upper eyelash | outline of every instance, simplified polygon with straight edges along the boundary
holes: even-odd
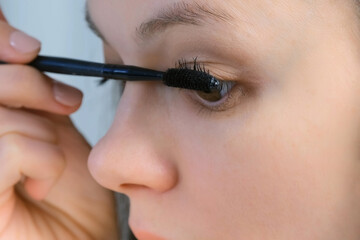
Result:
[[[196,71],[203,72],[209,74],[209,71],[206,69],[204,64],[201,64],[197,62],[198,57],[194,57],[192,62],[186,61],[185,59],[181,59],[175,64],[175,68],[182,69],[191,69]],[[191,64],[194,66],[191,68],[189,68],[189,64]]]
[[[206,68],[204,63],[201,63],[201,64],[197,61],[198,57],[194,57],[192,62],[186,61],[185,59],[181,59],[176,63],[175,68],[184,69],[188,69],[197,71],[205,73],[209,75],[211,75],[209,70]],[[220,86],[218,87],[218,91],[222,91],[226,84],[224,83],[228,81],[226,81],[222,80],[217,77],[217,78],[220,82]],[[190,64],[193,65],[191,69],[189,66]],[[180,89],[178,90],[182,90],[184,89]]]
[[[101,86],[108,82],[110,79],[108,78],[102,78],[104,79],[100,79],[98,83],[98,86]]]
[[[181,59],[175,64],[175,68],[180,69],[189,69],[205,73],[210,75],[209,70],[206,69],[204,64],[201,64],[197,62],[197,58],[199,57],[194,57],[192,62],[186,61],[185,59]],[[102,86],[106,84],[110,79],[108,78],[102,78],[104,79],[100,79],[98,83],[98,86]],[[191,64],[193,65],[192,68],[189,68],[190,63]],[[124,84],[126,81],[121,84],[124,85]]]
[[[198,57],[194,57],[192,61],[188,61],[184,59],[181,59],[176,62],[175,67],[175,68],[180,69],[188,69],[197,71],[205,73],[211,75],[208,69],[206,68],[204,63],[200,63],[197,61]],[[198,102],[194,102],[199,106],[199,114],[202,113],[208,113],[224,111],[225,110],[217,110],[209,108]],[[221,91],[226,87],[227,89],[228,85],[225,83],[231,81],[231,80],[224,81],[219,79],[221,83],[218,90]],[[99,80],[99,85],[103,85],[111,79],[104,79],[106,78]],[[124,88],[126,81],[122,81],[122,84]],[[179,88],[179,91],[184,90],[184,89]],[[123,92],[123,88],[121,92]],[[189,66],[193,65],[192,66],[192,67]]]
[[[175,67],[177,68],[184,69],[191,69],[188,65],[192,64],[192,70],[200,71],[205,73],[211,75],[209,70],[207,70],[204,63],[200,64],[197,60],[197,57],[195,57],[192,62],[189,62],[183,59],[180,59],[177,63]],[[224,111],[228,108],[226,106],[223,110],[222,108],[218,108],[218,109],[214,107],[213,108],[206,106],[195,99],[193,102],[199,107],[198,112],[198,114],[202,114],[207,113],[205,114],[210,114],[214,112],[220,112]],[[228,88],[228,84],[227,83],[234,81],[232,80],[221,80],[218,78],[216,79],[219,79],[221,84],[220,85],[218,91],[223,91],[224,88]],[[234,89],[229,89],[229,94],[228,92],[227,98],[229,99],[233,98],[233,96],[230,92]],[[229,104],[229,102],[225,103],[221,105]],[[182,90],[184,89],[180,89],[178,90]],[[233,87],[236,88],[236,86]]]

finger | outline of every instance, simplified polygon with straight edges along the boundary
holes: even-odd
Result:
[[[32,138],[53,143],[56,143],[57,139],[56,130],[54,124],[48,119],[32,113],[21,110],[11,109],[0,107],[0,137],[10,133],[16,133]]]
[[[0,9],[0,20],[6,22],[8,21],[6,19],[1,8]]]
[[[49,120],[50,122],[58,127],[61,126],[67,126],[72,128],[76,128],[75,124],[74,126],[73,120],[69,117],[71,116],[65,116],[42,111],[29,109],[30,110],[25,110],[28,112]]]
[[[54,81],[47,76],[39,72],[35,69],[29,66],[19,65],[8,65],[4,66],[0,66],[0,104],[16,108],[26,107],[27,108],[46,111],[59,114],[69,114],[75,111],[80,107],[83,97],[82,92],[76,89]]]
[[[36,39],[32,37],[21,31],[14,28],[4,21],[0,21],[0,60],[7,62],[14,63],[26,63],[31,61],[37,56],[39,52],[41,47],[41,43]]]
[[[55,145],[45,142],[36,140],[16,134],[9,134],[0,138],[0,174],[1,179],[0,184],[0,193],[4,192],[20,181],[23,175],[28,178],[25,183],[25,188],[29,196],[37,200],[41,200],[45,197],[61,175],[65,167],[65,159],[61,150]]]

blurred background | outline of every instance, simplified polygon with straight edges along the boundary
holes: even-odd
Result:
[[[9,23],[13,26],[36,38],[42,42],[42,49],[40,54],[54,56],[67,57],[90,61],[103,62],[102,42],[89,29],[85,20],[85,0],[0,0],[0,6]],[[92,146],[104,135],[112,123],[116,110],[117,103],[120,96],[120,84],[115,81],[111,81],[102,86],[98,86],[99,79],[60,75],[58,74],[48,74],[52,77],[57,80],[76,87],[84,92],[84,97],[83,103],[80,109],[75,113],[71,117],[74,123],[80,131]],[[117,194],[119,210],[119,220],[122,231],[122,239],[128,239],[129,237],[127,222],[128,208],[128,200],[124,195]]]

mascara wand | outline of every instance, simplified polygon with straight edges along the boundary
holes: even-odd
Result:
[[[43,56],[38,56],[36,59],[28,64],[29,65],[43,72],[47,72],[72,75],[98,77],[117,80],[136,81],[162,81],[166,86],[209,92],[219,89],[220,85],[220,81],[208,73],[189,69],[169,69],[165,72],[158,71],[134,66],[122,65],[106,64],[84,61],[66,58]],[[6,63],[0,61],[0,64],[8,64]]]

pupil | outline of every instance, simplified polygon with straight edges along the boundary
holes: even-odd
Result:
[[[209,93],[201,91],[197,91],[198,96],[206,101],[211,102],[216,102],[221,100],[223,96],[222,95],[220,91],[219,90],[215,90],[215,91]]]

